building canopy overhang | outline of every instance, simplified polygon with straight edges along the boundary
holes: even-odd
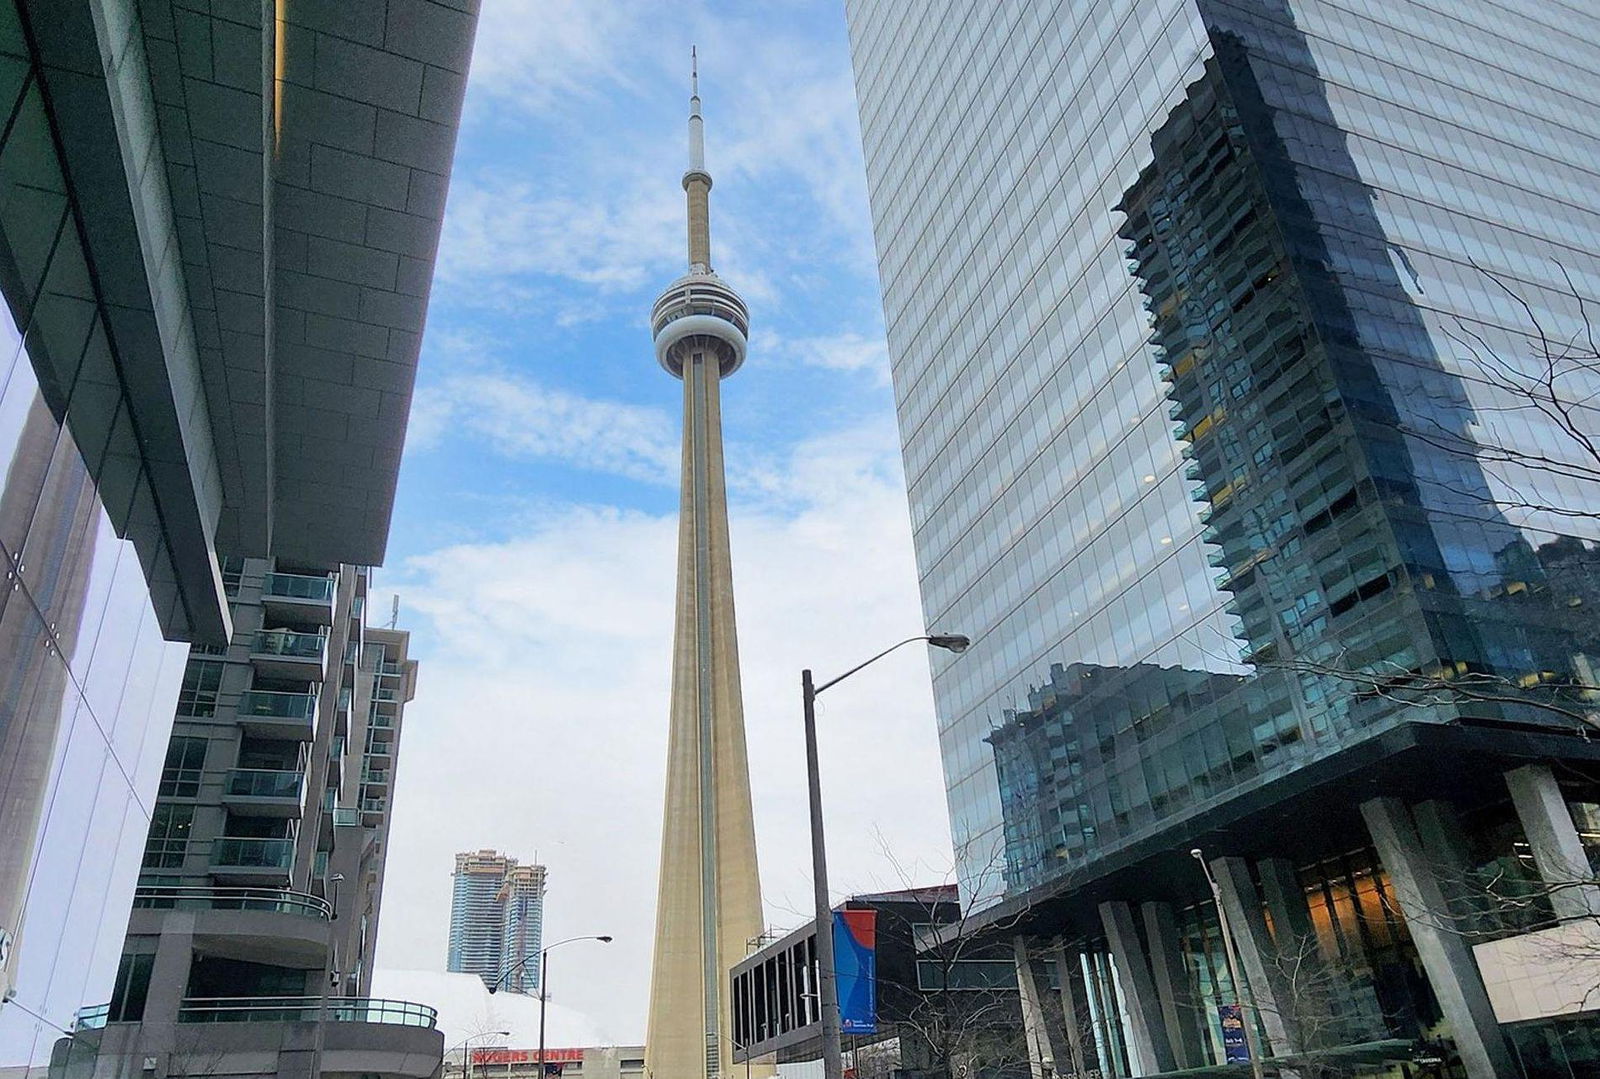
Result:
[[[121,438],[117,452],[145,465],[150,494],[125,511],[106,499],[115,526],[137,544],[168,637],[214,642],[230,630],[217,562],[228,555],[270,555],[311,564],[378,564],[383,558],[476,18],[475,0],[298,0],[291,4],[216,4],[208,12],[171,0],[23,0],[28,37],[117,366],[124,412],[75,415],[63,398],[49,401],[81,445]]]

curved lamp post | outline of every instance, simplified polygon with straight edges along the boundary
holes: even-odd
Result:
[[[579,941],[595,941],[608,944],[614,939],[611,935],[582,935],[563,939],[543,947],[539,953],[540,961],[540,976],[539,997],[540,1003],[538,1059],[539,1069],[538,1079],[546,1079],[546,1024],[545,1020],[548,979],[548,953],[557,947]],[[532,956],[526,956],[502,973],[489,988],[489,993],[494,995],[507,977],[525,965]]]
[[[901,641],[821,685],[814,685],[812,670],[802,670],[802,685],[810,810],[810,822],[815,902],[815,933],[818,967],[818,994],[821,1026],[824,1079],[843,1079],[841,1023],[834,966],[832,914],[827,877],[814,705],[817,695],[905,645],[919,641],[959,654],[971,646],[969,638],[962,635],[919,635]]]
[[[470,1075],[470,1063],[469,1052],[467,1048],[470,1042],[478,1038],[500,1036],[508,1037],[512,1034],[508,1029],[499,1031],[483,1032],[469,1036],[457,1046],[463,1050],[462,1073],[463,1079]]]

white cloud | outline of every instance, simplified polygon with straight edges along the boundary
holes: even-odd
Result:
[[[588,97],[628,80],[626,71],[618,62],[619,48],[627,39],[627,31],[637,18],[640,5],[632,2],[597,3],[592,0],[493,0],[482,7],[472,66],[472,85],[503,102],[507,100],[530,112],[546,112],[565,100]]]
[[[884,386],[889,384],[889,364],[886,341],[881,334],[869,335],[851,331],[829,335],[788,338],[774,332],[758,333],[756,344],[766,353],[808,366],[831,370],[868,373]]]
[[[451,370],[419,394],[412,420],[410,443],[414,450],[434,448],[448,435],[460,443],[469,441],[511,460],[559,462],[592,472],[608,473],[659,485],[678,482],[680,442],[675,422],[664,410],[585,396],[548,386],[530,377],[465,361],[465,370]]]
[[[408,561],[400,570],[404,609],[423,614],[427,655],[403,732],[380,961],[387,966],[426,966],[441,963],[447,922],[451,857],[456,850],[493,846],[551,866],[548,934],[614,933],[618,941],[605,949],[566,952],[560,992],[567,1005],[607,1019],[607,1035],[624,1040],[642,1036],[652,933],[664,764],[676,537],[674,517],[570,505],[507,543],[457,545]],[[905,502],[890,431],[880,424],[797,447],[787,465],[767,476],[787,499],[736,499],[732,522],[744,692],[764,888],[770,921],[789,928],[803,920],[810,896],[798,674],[809,663],[825,678],[921,627]],[[885,844],[906,865],[948,865],[949,845],[926,659],[909,647],[827,694],[820,710],[832,884],[838,893],[904,885],[882,851]]]

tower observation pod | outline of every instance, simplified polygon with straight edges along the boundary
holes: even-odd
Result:
[[[688,207],[688,272],[670,284],[653,307],[651,324],[658,363],[683,383],[682,485],[665,805],[646,1052],[646,1075],[652,1079],[717,1079],[732,1060],[729,971],[763,928],[738,662],[720,412],[720,382],[741,366],[748,350],[748,310],[739,295],[713,272],[710,253],[709,196],[713,181],[706,167],[696,62],[692,62],[688,168],[682,180]],[[772,1076],[773,1068],[754,1065],[752,1077]]]

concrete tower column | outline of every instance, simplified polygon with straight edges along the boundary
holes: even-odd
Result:
[[[690,168],[684,178],[689,224],[689,273],[670,284],[651,312],[656,354],[663,368],[683,381],[683,444],[675,625],[662,848],[646,1048],[646,1073],[656,1079],[712,1079],[728,1070],[733,1054],[729,969],[746,954],[746,942],[760,934],[762,912],[740,685],[720,412],[720,382],[742,365],[747,349],[748,312],[741,298],[710,270],[708,194],[712,183],[705,167],[696,69],[690,111]],[[751,1079],[772,1074],[768,1065],[749,1068]]]
[[[1547,889],[1551,905],[1557,917],[1564,921],[1591,917],[1600,912],[1600,890],[1593,882],[1595,877],[1566,803],[1551,769],[1547,765],[1537,764],[1522,767],[1507,773],[1505,777],[1516,812],[1530,845],[1538,872]]]

